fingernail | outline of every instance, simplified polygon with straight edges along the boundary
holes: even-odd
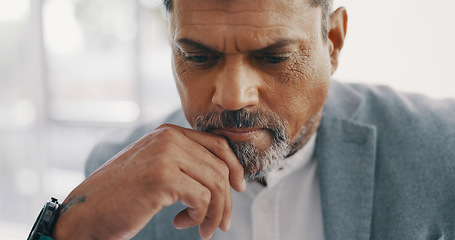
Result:
[[[244,178],[242,181],[242,189],[245,190],[246,190],[246,181]]]

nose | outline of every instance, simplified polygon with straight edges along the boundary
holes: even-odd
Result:
[[[224,110],[232,110],[230,111],[238,110],[243,108],[256,106],[259,102],[259,95],[258,86],[260,78],[256,72],[248,66],[240,63],[241,64],[226,64],[217,75],[215,85],[215,92],[212,98],[212,103],[218,107],[220,107]]]

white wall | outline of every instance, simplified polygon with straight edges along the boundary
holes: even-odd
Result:
[[[455,78],[453,74],[455,50],[455,1],[447,0],[382,0],[378,1],[366,0],[335,0],[335,8],[339,6],[345,6],[349,15],[347,39],[341,58],[339,67],[334,77],[342,80],[380,84],[386,84],[407,92],[417,92],[440,98],[445,97],[455,97]]]

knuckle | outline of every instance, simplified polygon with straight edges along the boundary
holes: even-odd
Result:
[[[207,207],[210,204],[211,200],[211,195],[212,195],[210,191],[208,189],[204,189],[206,190],[201,191],[200,196],[200,200],[201,206]]]
[[[225,192],[227,177],[228,176],[224,175],[216,174],[215,176],[214,187],[216,192],[219,193],[223,193]]]
[[[199,224],[203,221],[205,217],[203,213],[199,211],[195,210],[190,210],[188,213],[189,216],[192,220],[194,222],[198,224]]]
[[[166,123],[163,123],[165,124],[161,124],[158,128],[157,126],[156,130],[161,129],[174,128],[174,125]]]
[[[165,153],[170,154],[168,153],[173,153],[178,145],[177,143],[181,141],[180,140],[178,136],[178,131],[170,128],[165,128],[167,129],[161,129],[156,131],[151,135],[149,137],[150,143],[149,141],[149,146],[146,148],[155,153],[151,156],[155,156],[156,154]]]
[[[229,167],[224,163],[220,163],[219,166],[219,170],[221,174],[217,176],[224,178],[222,179],[224,179],[228,178],[229,174]]]
[[[178,136],[179,132],[173,125],[167,124],[163,124],[153,131],[152,135],[158,138],[163,138],[165,139],[169,137],[173,137]]]

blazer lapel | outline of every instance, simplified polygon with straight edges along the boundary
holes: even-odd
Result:
[[[362,100],[354,94],[341,90],[343,96],[336,98],[336,109],[331,106],[333,98],[328,101],[318,133],[315,154],[318,166],[318,175],[320,187],[321,201],[325,239],[370,239],[374,186],[374,178],[376,147],[376,127],[350,120]],[[343,102],[349,102],[349,107],[342,111]]]

